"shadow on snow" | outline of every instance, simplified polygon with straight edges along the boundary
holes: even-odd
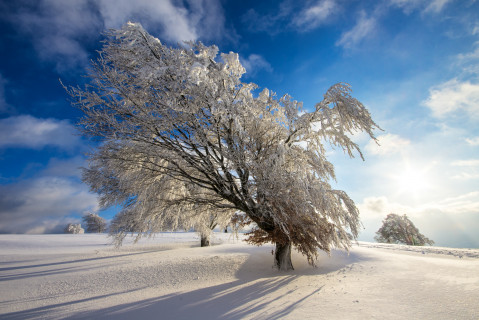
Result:
[[[295,270],[282,273],[265,266],[265,261],[272,261],[271,255],[256,248],[248,251],[252,253],[246,261],[237,272],[235,281],[185,292],[178,292],[156,297],[95,310],[72,313],[66,312],[68,318],[113,319],[149,318],[166,319],[241,319],[253,313],[261,312],[261,318],[268,319],[279,319],[289,314],[303,302],[321,291],[324,285],[308,290],[299,290],[291,285],[287,290],[283,289],[296,280],[303,276],[327,275],[347,267],[365,258],[352,253],[348,254],[341,251],[333,251],[334,258],[328,259],[325,254],[321,253],[321,260],[318,268],[313,268],[307,265],[306,261],[295,259]],[[148,288],[138,288],[133,290],[102,295],[15,312],[1,315],[5,319],[48,318],[65,318],[65,308],[71,309],[78,305],[78,309],[84,309],[78,304],[86,303],[114,296],[140,291]],[[128,255],[149,253],[141,252],[115,256],[87,259],[85,261],[115,258]],[[67,262],[46,264],[37,266],[55,266],[74,262]],[[56,270],[44,271],[44,275],[53,274]],[[29,273],[22,276],[34,276]]]

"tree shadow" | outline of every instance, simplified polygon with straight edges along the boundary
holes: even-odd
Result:
[[[3,314],[1,314],[1,319],[23,320],[26,319],[46,319],[51,318],[62,319],[67,317],[62,313],[62,308],[85,302],[90,302],[94,300],[106,298],[113,296],[118,295],[125,293],[124,291],[119,293],[114,293],[92,297],[81,299],[45,306],[14,312]],[[139,289],[128,291],[131,292],[136,291],[144,289],[145,288]]]
[[[146,319],[150,318],[173,319],[242,319],[253,313],[264,311],[274,302],[280,300],[288,300],[289,291],[280,295],[273,295],[275,291],[287,285],[297,277],[292,275],[278,278],[272,278],[251,282],[239,280],[233,282],[182,293],[177,293],[168,295],[120,305],[100,310],[76,314],[73,318],[87,318],[96,319],[100,318],[131,319],[137,317]],[[267,319],[278,319],[290,313],[299,304],[310,296],[320,291],[321,287],[301,299],[282,307],[275,312],[267,312]]]
[[[249,257],[240,267],[234,276],[238,280],[188,291],[171,293],[156,297],[95,310],[77,312],[72,314],[70,310],[75,309],[79,310],[84,309],[86,303],[94,303],[101,304],[100,300],[123,295],[119,300],[124,300],[131,293],[139,293],[146,288],[140,288],[65,302],[1,315],[3,319],[52,318],[62,318],[66,317],[76,319],[132,319],[136,318],[147,319],[242,319],[249,316],[260,314],[262,319],[279,319],[289,315],[305,301],[321,291],[325,284],[321,284],[316,287],[301,288],[291,283],[305,276],[323,276],[349,267],[363,258],[352,253],[348,254],[340,251],[333,251],[333,258],[329,259],[326,254],[321,254],[320,267],[316,268],[309,266],[305,260],[295,259],[295,270],[288,272],[280,272],[266,266],[268,262],[272,264],[272,258],[268,248],[261,247],[248,249]],[[86,261],[99,260],[99,258],[93,258]],[[244,250],[239,249],[243,254]]]
[[[96,262],[100,260],[110,260],[118,258],[136,255],[142,255],[160,251],[169,250],[167,249],[160,248],[153,250],[122,254],[80,259],[75,259],[64,261],[55,262],[40,264],[33,264],[0,268],[1,273],[16,272],[13,274],[0,274],[0,281],[5,281],[29,278],[32,277],[38,277],[69,272],[76,271],[81,271],[85,269],[91,269],[95,268],[94,266],[86,267],[79,267],[74,265],[76,264],[86,262]],[[47,270],[23,272],[24,273],[17,273],[18,270],[28,270],[36,268],[43,268],[45,267],[54,267]],[[106,264],[101,264],[97,266],[102,268]],[[59,268],[54,268],[58,266],[64,266]]]
[[[325,253],[321,255],[321,267],[314,268],[308,265],[305,259],[301,261],[296,259],[296,269],[289,272],[282,272],[265,267],[265,261],[270,261],[267,253],[254,252],[236,273],[237,280],[232,282],[198,289],[193,291],[181,292],[130,303],[123,304],[108,308],[75,314],[74,318],[130,319],[135,317],[144,318],[179,319],[243,319],[260,312],[262,319],[280,319],[290,314],[306,300],[323,290],[324,284],[318,287],[312,287],[307,290],[303,288],[295,288],[294,281],[304,276],[322,276],[350,268],[354,264],[364,259],[358,255],[339,251],[333,251],[334,258],[329,259]]]

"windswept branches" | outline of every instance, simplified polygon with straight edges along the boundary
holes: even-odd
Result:
[[[100,197],[101,206],[122,205],[124,209],[114,220],[112,229],[120,241],[125,233],[132,230],[144,234],[185,225],[214,225],[216,220],[227,221],[237,211],[245,213],[245,222],[255,222],[250,239],[253,243],[275,242],[279,248],[297,247],[313,264],[318,248],[329,252],[331,246],[347,248],[351,245],[347,232],[356,237],[359,223],[358,212],[352,200],[342,191],[332,189],[328,181],[335,178],[334,167],[326,158],[325,143],[341,148],[351,156],[356,152],[362,156],[358,147],[349,137],[358,131],[365,131],[374,139],[373,131],[377,126],[364,106],[352,96],[347,84],[337,84],[331,87],[312,112],[303,111],[302,104],[287,95],[279,98],[267,89],[255,94],[256,84],[240,82],[244,70],[236,53],[218,54],[218,47],[191,42],[180,48],[167,47],[150,35],[139,24],[128,23],[122,29],[109,31],[103,48],[91,71],[91,84],[83,88],[68,88],[75,104],[85,114],[79,125],[82,134],[102,142],[91,156],[89,168],[85,169],[83,178]]]
[[[350,157],[354,157],[354,151],[358,152],[362,159],[364,159],[358,145],[351,140],[350,135],[359,132],[366,132],[372,139],[376,140],[373,131],[380,128],[372,119],[370,113],[361,102],[351,96],[351,89],[349,84],[339,83],[330,88],[324,96],[323,100],[315,105],[315,110],[310,113],[303,113],[301,117],[297,118],[295,126],[290,126],[292,129],[285,142],[291,143],[297,140],[304,141],[309,139],[318,138],[322,141],[327,141],[333,146],[342,148]]]

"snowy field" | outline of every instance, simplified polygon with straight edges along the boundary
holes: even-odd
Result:
[[[322,253],[317,268],[310,267],[299,253],[293,256],[294,272],[279,272],[272,269],[272,246],[251,246],[232,238],[230,234],[215,234],[213,247],[199,248],[199,238],[194,233],[166,233],[132,246],[130,238],[121,249],[112,248],[108,236],[91,234],[77,235],[0,235],[0,319],[51,319],[74,318],[103,319],[479,319],[479,250],[387,245],[361,242],[353,247],[349,255],[341,251],[333,251],[331,257]]]

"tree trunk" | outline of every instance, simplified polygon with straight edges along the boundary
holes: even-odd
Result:
[[[201,234],[201,247],[205,247],[210,246],[210,236],[205,234]]]
[[[294,269],[292,264],[291,255],[291,242],[288,242],[284,244],[278,243],[276,243],[276,247],[274,255],[274,267],[281,271],[295,270]]]

